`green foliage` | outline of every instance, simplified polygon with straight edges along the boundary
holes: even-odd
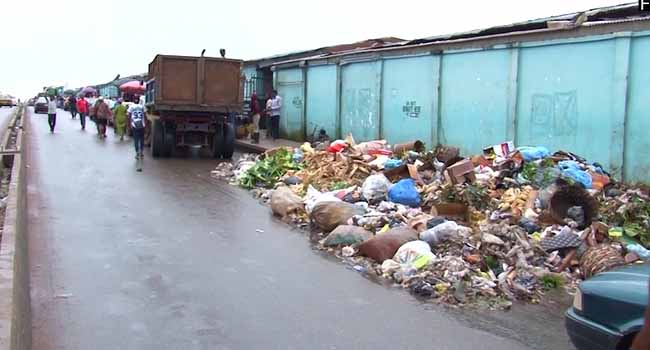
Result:
[[[548,289],[555,289],[563,286],[565,282],[563,277],[561,275],[557,274],[546,274],[541,278],[541,282],[544,287]]]
[[[286,149],[282,149],[267,157],[248,170],[240,180],[239,185],[245,188],[250,189],[256,187],[265,187],[269,188],[274,186],[283,175],[289,170],[297,170],[301,167],[293,161],[292,153],[291,153]]]
[[[344,189],[350,186],[349,185],[346,181],[337,181],[332,184],[329,190],[333,191],[338,190]]]

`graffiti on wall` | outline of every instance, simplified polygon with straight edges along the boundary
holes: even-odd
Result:
[[[548,136],[563,137],[567,137],[575,136],[577,131],[578,114],[577,99],[577,92],[573,90],[565,92],[558,92],[550,94],[545,94],[539,93],[532,96],[530,132],[535,137],[544,137]]]
[[[375,115],[373,105],[373,96],[372,89],[368,88],[362,89],[345,89],[345,101],[346,101],[344,113],[349,116],[348,120],[352,125],[350,126],[367,127],[372,127],[374,123],[374,119]]]
[[[294,96],[292,100],[292,102],[293,106],[297,109],[301,109],[302,107],[302,100],[301,96]]]
[[[417,105],[416,101],[407,101],[405,105],[402,108],[403,113],[405,113],[407,117],[414,118],[418,118],[421,113],[421,106]]]

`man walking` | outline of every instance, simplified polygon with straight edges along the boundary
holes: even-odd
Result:
[[[81,97],[77,100],[76,105],[76,109],[79,114],[81,125],[82,130],[85,130],[85,125],[86,121],[85,119],[88,112],[88,102],[82,97]]]
[[[46,97],[48,100],[48,122],[50,129],[51,133],[54,133],[56,122],[57,104],[55,98],[52,96],[48,97]]]
[[[135,159],[143,159],[144,140],[145,126],[145,115],[144,108],[140,105],[132,105],[128,111],[133,137],[136,154]]]
[[[269,111],[271,123],[271,135],[275,141],[279,138],[280,112],[282,107],[282,98],[278,95],[277,90],[272,90],[272,96],[270,106],[270,111]]]
[[[68,104],[71,116],[72,116],[72,120],[76,118],[77,110],[76,103],[77,101],[75,97],[74,96],[70,96],[68,99]]]

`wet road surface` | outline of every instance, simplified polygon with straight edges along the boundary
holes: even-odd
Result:
[[[305,236],[271,217],[268,208],[257,203],[247,192],[208,177],[217,162],[207,159],[180,159],[152,160],[147,153],[141,174],[137,171],[131,142],[120,142],[111,134],[105,141],[96,138],[93,123],[81,132],[78,121],[59,109],[57,130],[50,135],[45,115],[30,115],[29,121],[28,194],[34,349],[463,349],[493,349],[566,348],[566,340],[561,325],[547,323],[546,331],[535,324],[536,315],[530,314],[531,326],[519,324],[521,331],[501,330],[487,322],[470,326],[480,315],[467,312],[464,320],[436,306],[422,304],[403,291],[378,285],[312,250]],[[538,342],[536,336],[547,331],[553,336]],[[502,324],[499,313],[493,324]]]

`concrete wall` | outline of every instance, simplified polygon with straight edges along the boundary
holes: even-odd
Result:
[[[286,74],[308,77],[307,84],[288,92],[289,99],[305,96],[306,114],[296,118],[287,110],[286,134],[297,141],[312,130],[311,123],[324,124],[330,135],[341,138],[351,132],[357,141],[385,138],[392,144],[419,138],[432,147],[439,143],[460,146],[464,154],[480,153],[483,147],[507,140],[514,140],[518,146],[539,145],[550,149],[571,151],[603,165],[619,178],[632,182],[650,181],[650,161],[643,153],[649,145],[646,131],[650,125],[646,103],[650,94],[650,73],[643,65],[644,58],[650,56],[650,31],[624,32],[600,34],[604,29],[597,28],[599,35],[497,44],[480,48],[431,50],[405,50],[388,54],[375,53],[325,60],[330,65],[309,65],[309,60],[298,68],[277,67],[276,75],[280,87],[287,84]],[[297,130],[299,118],[308,130]],[[285,98],[285,108],[293,108],[291,103]],[[632,23],[628,27],[635,28],[640,24]]]
[[[27,217],[25,169],[24,160],[20,152],[15,155],[5,156],[13,159],[4,159],[5,163],[12,163],[11,176],[0,249],[0,350],[10,349],[15,350],[31,350],[31,317],[28,250],[26,224]],[[22,129],[20,130],[17,137],[16,150],[23,151]]]

